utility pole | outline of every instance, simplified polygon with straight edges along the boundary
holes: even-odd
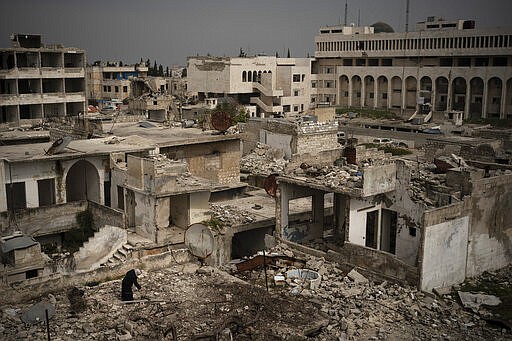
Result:
[[[348,4],[348,0],[346,0],[345,6],[344,21],[344,26],[347,26],[347,20]]]
[[[408,32],[409,20],[409,7],[410,1],[408,0],[406,0],[406,19],[405,28],[405,32]]]

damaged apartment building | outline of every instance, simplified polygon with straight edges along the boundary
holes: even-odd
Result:
[[[140,128],[139,123],[130,122],[117,125],[114,131],[118,136],[81,140],[65,140],[64,144],[35,143],[16,146],[1,146],[0,189],[0,223],[2,235],[3,281],[8,282],[88,271],[116,263],[120,257],[127,257],[135,248],[150,244],[152,249],[172,244],[182,244],[186,228],[192,224],[208,220],[210,216],[209,200],[238,193],[246,186],[239,181],[240,139],[237,135],[218,135],[196,129],[175,128],[174,133],[156,126]],[[28,248],[41,257],[32,257],[33,264],[28,264],[22,254]],[[137,129],[140,136],[128,133]],[[144,254],[143,250],[136,255]]]
[[[42,44],[40,35],[12,34],[11,40],[12,47],[0,49],[0,124],[10,127],[37,122],[50,118],[59,118],[78,115],[86,112],[85,72],[86,58],[85,51],[77,48],[65,47],[59,44]]]

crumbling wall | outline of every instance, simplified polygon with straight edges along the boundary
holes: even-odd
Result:
[[[395,163],[390,163],[385,165],[371,166],[367,167],[363,169],[363,196],[372,196],[378,194],[389,192],[395,190],[396,184],[396,167]]]
[[[471,228],[469,236],[467,271],[467,277],[473,277],[485,271],[490,271],[498,269],[512,263],[512,216],[510,213],[512,209],[512,175],[502,175],[496,177],[479,179],[473,182],[473,190],[471,194]]]
[[[422,239],[422,248],[420,256],[420,276],[421,280],[420,289],[430,292],[433,288],[450,286],[463,282],[466,276],[466,267],[467,245],[469,230],[469,216],[464,214],[464,202],[462,202],[445,207],[436,209],[425,212]]]
[[[155,201],[155,197],[144,194],[145,193],[134,192],[135,200],[135,223],[136,233],[150,240],[155,241],[156,236],[155,211],[156,202]]]
[[[417,266],[420,241],[422,232],[421,227],[425,205],[420,202],[413,202],[409,194],[409,190],[411,185],[411,174],[410,169],[402,159],[395,162],[396,168],[396,191],[385,194],[384,204],[387,209],[398,212],[397,223],[396,246],[395,255],[400,259],[411,265]]]
[[[336,122],[324,122],[326,123],[303,124],[298,127],[297,142],[297,148],[295,153],[300,154],[314,154],[320,151],[339,149],[340,147],[337,141],[337,136],[338,126]]]
[[[87,201],[78,201],[68,203],[42,207],[18,210],[11,215],[8,211],[0,213],[0,228],[2,235],[12,234],[15,228],[30,236],[40,236],[58,233],[70,230],[76,227],[76,214],[87,210]]]
[[[192,175],[223,184],[227,184],[239,182],[240,166],[240,143],[238,139],[233,140],[228,140],[205,143],[160,148],[161,153],[166,155],[169,159],[186,159],[189,166],[189,170]]]
[[[267,132],[268,135],[269,131],[277,136],[290,136],[290,145],[291,154],[296,153],[296,147],[297,143],[296,138],[297,133],[296,124],[288,121],[275,119],[250,118],[245,124],[241,125],[241,130],[244,134],[243,145],[243,155],[246,155],[256,148],[258,142],[267,143],[267,142],[261,138],[267,135],[266,134],[262,136],[261,131],[263,130]],[[275,148],[279,147],[271,145]]]
[[[118,227],[106,225],[97,232],[87,241],[83,245],[74,255],[76,270],[91,270],[98,267],[109,259],[122,245],[127,243],[127,230]]]
[[[97,230],[106,225],[116,226],[122,228],[126,228],[126,219],[125,215],[123,211],[118,210],[90,201],[88,203],[88,207],[93,217],[93,229]]]

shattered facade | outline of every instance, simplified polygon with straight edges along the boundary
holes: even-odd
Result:
[[[13,34],[11,38],[12,47],[0,49],[0,125],[13,126],[18,126],[56,117],[76,116],[86,112],[86,90],[85,77],[86,55],[84,50],[60,45],[42,45],[40,35]]]

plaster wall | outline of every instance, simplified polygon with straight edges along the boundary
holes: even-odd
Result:
[[[292,141],[292,136],[273,132],[262,129],[260,132],[260,142],[270,145],[274,148],[283,150],[286,159],[290,159],[292,155],[291,143]]]
[[[371,200],[365,199],[360,200],[358,199],[350,199],[349,204],[349,213],[348,236],[348,242],[356,245],[365,246],[366,240],[366,233],[367,213],[374,211],[379,211],[383,206],[379,203],[375,203]]]
[[[189,205],[190,209],[189,216],[189,224],[200,223],[211,218],[209,203],[210,192],[197,192],[193,193],[190,193],[188,198],[190,202]]]
[[[460,218],[429,226],[425,226],[423,234],[424,241],[422,263],[420,269],[420,288],[425,291],[430,291],[437,287],[443,287],[457,284],[463,282],[466,276],[466,255],[469,227],[469,217],[465,216]]]
[[[155,198],[147,195],[136,192],[134,192],[135,200],[135,224],[136,232],[142,236],[146,238],[154,241],[156,236],[155,213],[155,204],[156,206]]]
[[[183,194],[181,195],[171,196],[170,208],[171,212],[171,220],[172,224],[185,229],[189,226],[189,215],[185,212],[189,212],[189,200],[187,194]]]
[[[512,216],[510,213],[512,210],[512,193],[511,189],[512,181],[512,175],[503,175],[498,177],[486,178],[479,180],[473,182],[473,190],[471,194],[471,226],[469,238],[468,252],[467,273],[468,277],[476,276],[485,271],[492,271],[500,268],[512,263]]]
[[[396,186],[396,166],[394,162],[389,164],[376,166],[371,166],[364,169],[363,174],[363,196],[369,196],[389,192],[395,190]]]

